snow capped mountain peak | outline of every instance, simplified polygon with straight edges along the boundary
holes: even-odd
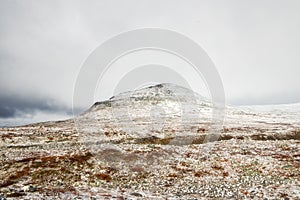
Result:
[[[209,123],[211,121],[212,103],[205,99],[205,98],[189,89],[174,84],[166,83],[156,85],[139,89],[134,91],[125,92],[112,97],[108,100],[95,103],[91,108],[76,119],[77,125],[82,132],[95,132],[99,133],[112,132],[124,133],[133,137],[134,138],[142,138],[150,136],[163,137],[167,134],[182,133],[182,134],[191,133],[197,133],[199,124]],[[114,127],[107,131],[106,127]]]
[[[104,104],[108,102],[123,101],[132,100],[136,101],[143,100],[143,101],[150,100],[160,100],[164,99],[167,100],[171,100],[181,102],[196,102],[200,101],[208,103],[210,101],[209,100],[197,93],[196,93],[190,89],[175,84],[169,83],[162,83],[156,85],[142,88],[132,91],[124,92],[112,97],[108,100],[103,102],[99,102],[95,103],[95,105]]]

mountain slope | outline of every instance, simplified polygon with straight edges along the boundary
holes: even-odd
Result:
[[[0,198],[23,199],[114,199],[139,199],[203,199],[225,198],[236,199],[277,199],[284,198],[297,199],[300,195],[300,126],[299,105],[251,107],[226,107],[224,123],[214,142],[206,142],[208,137],[216,132],[210,131],[214,121],[212,114],[215,105],[188,89],[168,84],[162,84],[136,91],[123,93],[103,102],[97,102],[88,110],[74,119],[34,124],[20,127],[0,128]]]

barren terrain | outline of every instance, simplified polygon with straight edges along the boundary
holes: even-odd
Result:
[[[74,119],[62,121],[40,123],[17,127],[0,128],[0,199],[228,199],[300,199],[300,104],[271,106],[226,107],[221,127],[213,128],[218,119],[212,116],[214,105],[189,90],[171,85],[158,85],[133,92],[121,94],[107,101],[97,103],[84,113]],[[217,141],[211,140],[210,135]]]

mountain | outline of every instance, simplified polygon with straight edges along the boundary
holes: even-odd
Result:
[[[157,140],[169,137],[194,135],[207,129],[212,119],[212,114],[213,104],[208,100],[189,89],[171,84],[161,84],[133,91],[122,93],[109,99],[109,100],[95,103],[91,108],[81,115],[74,119],[80,133],[85,137],[84,140],[101,141],[113,140],[125,138],[140,139],[152,138]]]
[[[102,102],[97,102],[89,109],[73,119],[32,124],[25,126],[0,128],[0,199],[8,198],[19,199],[126,199],[199,199],[226,198],[235,199],[275,199],[286,198],[295,199],[299,198],[300,156],[300,104],[268,106],[227,106],[223,109],[209,100],[186,88],[170,84],[161,84],[120,94]],[[222,110],[225,114],[222,121]],[[221,114],[214,117],[214,113]]]
[[[292,106],[275,106],[237,107],[224,107],[221,114],[227,116],[220,120],[212,116],[215,110],[221,111],[214,103],[189,89],[172,84],[159,84],[153,86],[123,93],[113,97],[106,101],[96,103],[89,109],[75,119],[75,124],[81,136],[82,142],[93,143],[103,143],[121,141],[124,143],[144,141],[167,144],[180,144],[203,143],[205,139],[214,132],[216,134],[215,139],[219,139],[239,137],[257,138],[256,134],[259,132],[266,137],[272,137],[275,139],[280,139],[286,137],[299,137],[297,136],[291,136],[292,132],[288,131],[291,124],[299,128],[299,113],[296,108],[297,104],[291,109]],[[215,123],[219,123],[219,128],[212,127]],[[264,131],[265,128],[274,131]],[[292,118],[286,118],[287,115]],[[251,131],[254,129],[258,131]]]

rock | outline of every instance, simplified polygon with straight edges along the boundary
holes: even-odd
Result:
[[[0,192],[5,194],[10,192],[10,189],[6,187],[5,188],[1,188]],[[1,200],[1,199],[0,198],[0,200]]]
[[[137,192],[133,192],[133,193],[130,194],[137,197],[143,197],[143,195]]]
[[[31,185],[27,185],[23,187],[23,191],[26,192],[35,192],[36,190],[37,189],[33,186]]]
[[[101,180],[104,180],[108,182],[112,180],[111,176],[105,173],[97,173],[99,174],[95,174],[95,178],[96,177]]]
[[[0,195],[0,200],[6,200],[6,198],[5,197]]]

